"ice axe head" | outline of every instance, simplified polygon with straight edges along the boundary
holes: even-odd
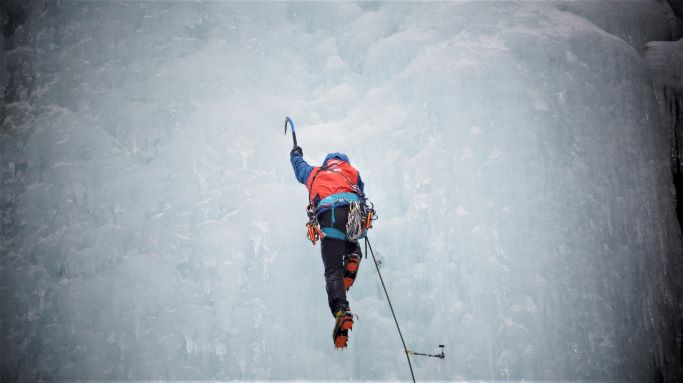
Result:
[[[290,117],[288,116],[286,116],[284,126],[284,130],[285,136],[287,132],[287,127],[289,123],[292,127],[292,132],[294,133],[295,131],[294,124]]]
[[[293,142],[293,143],[296,148],[297,144],[295,129],[295,126],[292,120],[288,115],[285,120],[284,126],[284,130],[285,136],[287,132],[287,128],[288,124],[291,125],[292,130]]]

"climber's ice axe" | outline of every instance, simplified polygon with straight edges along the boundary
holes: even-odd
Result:
[[[291,128],[293,139],[293,143],[294,147],[298,147],[297,142],[295,130],[295,126],[293,121],[292,120],[288,115],[285,120],[284,129],[285,130],[284,132],[286,136],[288,122],[291,126]]]

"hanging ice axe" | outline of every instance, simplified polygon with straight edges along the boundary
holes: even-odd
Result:
[[[291,125],[291,128],[293,140],[293,146],[296,147],[298,146],[296,137],[295,128],[294,122],[292,120],[288,115],[285,120],[284,128],[284,132],[286,136],[287,128],[287,124]]]
[[[441,352],[440,354],[431,354],[419,353],[411,351],[407,351],[408,354],[411,355],[416,355],[429,357],[433,357],[438,358],[445,359],[444,348],[446,346],[442,345],[439,345]]]

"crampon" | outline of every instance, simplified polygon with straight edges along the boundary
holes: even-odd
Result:
[[[347,348],[348,336],[349,338],[348,332],[352,330],[353,322],[353,316],[347,308],[346,310],[339,310],[336,315],[336,319],[335,324],[333,331],[333,340],[336,348]]]

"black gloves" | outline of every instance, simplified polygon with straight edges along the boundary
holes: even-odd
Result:
[[[303,156],[303,151],[301,147],[297,146],[296,146],[291,150],[290,155],[290,156],[294,155],[296,152],[299,156]]]

